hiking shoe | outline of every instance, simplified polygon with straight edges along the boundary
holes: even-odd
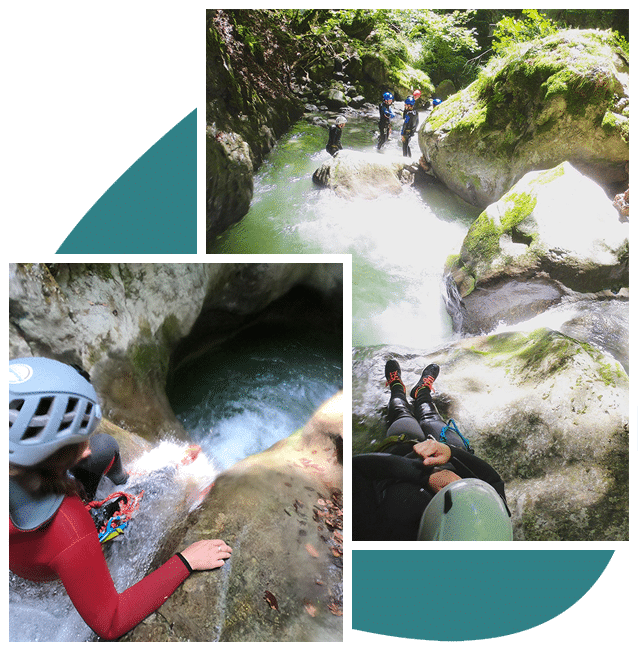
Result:
[[[418,395],[423,391],[427,390],[428,394],[434,393],[433,384],[439,374],[440,368],[437,364],[433,363],[425,367],[419,381],[412,389],[410,393],[411,397],[416,400]]]
[[[385,368],[386,386],[390,387],[391,391],[400,387],[403,392],[406,393],[406,388],[401,378],[401,369],[399,364],[395,359],[391,359],[386,362]]]

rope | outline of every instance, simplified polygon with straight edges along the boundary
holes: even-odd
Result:
[[[108,502],[117,501],[117,510],[100,526],[96,521],[96,526],[100,542],[105,542],[122,533],[127,526],[134,513],[139,507],[144,493],[143,489],[137,496],[125,493],[120,491],[112,494],[102,500],[92,501],[86,505],[87,511],[98,509]]]
[[[450,419],[441,431],[439,436],[442,443],[447,443],[446,432],[450,430],[454,431],[460,438],[463,442],[466,448],[469,452],[473,453],[473,450],[467,438],[462,435],[458,427],[453,419]]]

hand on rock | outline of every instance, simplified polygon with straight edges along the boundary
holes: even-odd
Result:
[[[232,550],[223,540],[201,540],[189,546],[181,553],[193,570],[203,570],[214,569],[223,566],[226,559],[230,557]]]

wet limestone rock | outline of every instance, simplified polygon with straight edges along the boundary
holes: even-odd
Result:
[[[509,333],[465,339],[426,353],[409,349],[383,348],[357,348],[353,354],[353,453],[370,452],[386,435],[385,413],[389,394],[385,387],[384,364],[392,356],[399,361],[408,391],[419,378],[423,367],[434,361],[442,367],[435,385],[434,400],[444,419],[453,418],[478,455],[490,463],[503,477],[516,540],[628,540],[628,377],[621,365],[608,355],[550,329],[540,329],[529,334]]]
[[[221,538],[233,548],[233,555],[220,570],[193,573],[156,613],[137,626],[123,641],[342,641],[342,464],[343,396],[338,394],[323,405],[303,429],[264,452],[244,460],[219,476],[179,549],[203,538]]]
[[[488,332],[500,322],[517,323],[531,317],[558,302],[569,292],[592,293],[628,287],[628,223],[622,223],[612,202],[598,185],[583,175],[568,163],[563,163],[554,169],[526,174],[501,200],[489,206],[470,227],[459,254],[448,261],[448,267],[463,299],[465,314],[464,331],[472,333]]]
[[[440,180],[469,203],[483,208],[496,201],[525,174],[531,170],[551,168],[566,160],[615,193],[626,189],[628,181],[628,126],[629,116],[628,61],[610,33],[596,30],[567,30],[551,36],[523,44],[516,53],[495,61],[474,83],[449,98],[433,110],[419,132],[419,142],[426,161]]]
[[[207,126],[206,135],[206,195],[207,199],[206,218],[207,239],[211,240],[242,219],[248,211],[253,195],[253,165],[248,144],[237,134],[231,131],[220,131],[212,124]]]
[[[206,221],[207,243],[212,243],[216,237],[242,218],[248,211],[253,191],[252,172],[257,169],[276,142],[303,113],[303,105],[300,99],[294,96],[281,72],[281,38],[270,26],[266,12],[258,10],[247,12],[235,12],[211,8],[206,15],[206,120],[207,124],[206,175],[207,209]]]
[[[402,160],[373,153],[362,153],[353,151],[343,150],[334,157],[322,164],[313,174],[313,182],[322,187],[330,188],[339,196],[346,199],[361,199],[372,200],[387,194],[400,194],[403,186],[401,179],[404,170],[407,166]]]

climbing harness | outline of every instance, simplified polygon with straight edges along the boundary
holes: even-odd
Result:
[[[127,527],[134,513],[139,507],[144,491],[142,490],[137,496],[121,492],[114,493],[103,500],[98,500],[88,503],[86,507],[96,526],[100,542],[105,543],[122,534]]]
[[[467,438],[462,435],[453,419],[450,419],[441,431],[439,435],[439,440],[444,443],[447,443],[447,438],[446,434],[448,431],[452,431],[456,433],[462,441],[467,451],[471,453],[475,453],[469,442]]]
[[[374,452],[383,452],[388,449],[398,444],[403,443],[409,444],[412,446],[420,442],[418,439],[411,438],[408,434],[403,433],[403,434],[396,435],[387,437],[382,441],[375,447]]]

